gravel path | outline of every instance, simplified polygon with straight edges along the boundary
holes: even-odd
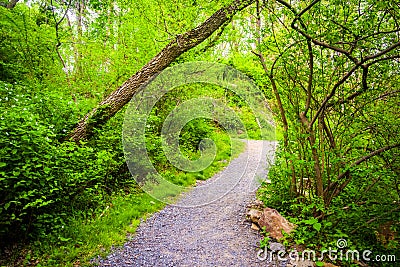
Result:
[[[207,181],[200,183],[190,191],[184,194],[176,204],[168,206],[148,219],[139,226],[135,236],[122,247],[117,249],[105,259],[98,260],[99,266],[198,266],[266,266],[266,263],[257,259],[258,246],[260,237],[258,233],[250,229],[250,224],[245,221],[246,206],[255,198],[255,192],[261,179],[266,177],[268,164],[272,161],[276,144],[276,142],[248,140],[246,150],[237,158],[231,161],[227,168]]]

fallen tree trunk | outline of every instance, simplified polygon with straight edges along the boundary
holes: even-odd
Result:
[[[64,138],[64,140],[71,140],[78,142],[82,139],[89,138],[93,133],[94,127],[100,127],[110,119],[114,115],[126,104],[130,101],[133,96],[137,93],[141,85],[145,84],[153,76],[167,67],[180,55],[201,43],[226,22],[230,20],[234,14],[243,9],[256,0],[235,0],[230,5],[220,9],[200,25],[193,29],[185,33],[179,35],[165,47],[152,59],[135,74],[131,77],[121,86],[113,92],[94,109],[85,116],[77,125],[71,133]]]
[[[0,6],[2,6],[8,9],[13,9],[19,1],[20,0],[10,0],[10,2],[6,3],[8,2],[2,2],[1,1]]]

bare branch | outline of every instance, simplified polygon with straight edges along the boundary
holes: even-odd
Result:
[[[343,179],[345,177],[349,176],[351,168],[352,168],[368,160],[373,157],[381,154],[384,152],[394,148],[400,147],[400,143],[391,145],[375,150],[371,152],[367,155],[361,158],[354,162],[348,167],[346,171],[342,172],[338,177],[338,182],[337,182],[332,185],[328,187],[330,188],[335,187],[330,197],[330,199],[328,203],[334,198],[339,195],[342,190],[349,184],[352,179],[352,176],[348,177],[346,181],[344,181],[339,187],[339,181]]]
[[[397,55],[390,57],[379,59],[372,62],[363,66],[363,64],[370,60],[375,59],[386,54],[400,46],[400,42],[397,42],[386,49],[381,51],[378,53],[366,57],[359,62],[348,72],[342,77],[342,79],[337,82],[332,89],[330,94],[325,98],[315,115],[312,120],[309,127],[312,127],[316,120],[320,114],[326,107],[328,102],[334,95],[338,87],[344,83],[354,72],[356,70],[360,67],[367,68],[373,64],[386,59],[396,58],[399,56]],[[364,71],[363,76],[368,73]],[[365,82],[367,77],[363,77],[363,81],[365,78]]]

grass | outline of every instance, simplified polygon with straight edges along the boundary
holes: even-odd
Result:
[[[134,233],[141,219],[145,219],[148,215],[157,211],[163,208],[164,204],[154,199],[146,193],[135,193],[127,195],[115,195],[111,203],[97,216],[90,220],[85,220],[81,218],[77,218],[71,221],[58,235],[48,236],[46,240],[38,241],[32,244],[22,265],[28,265],[33,263],[37,266],[89,266],[89,260],[97,255],[104,256],[109,252],[111,247],[122,245],[126,240],[127,234]]]
[[[53,266],[91,266],[90,260],[97,256],[103,257],[110,253],[112,247],[123,245],[129,237],[133,235],[141,220],[144,220],[152,214],[162,209],[166,204],[155,199],[147,193],[136,191],[129,194],[122,192],[111,197],[109,204],[104,208],[96,212],[96,217],[83,219],[81,215],[73,219],[59,233],[50,235],[27,246],[23,251],[21,260],[17,261],[18,265]],[[211,177],[229,164],[229,159],[236,157],[245,149],[245,143],[239,140],[232,140],[232,150],[230,145],[225,142],[224,137],[216,138],[216,143],[219,152],[211,165],[202,171],[198,172],[190,173],[181,172],[172,174],[175,184],[193,185],[197,179],[205,180]],[[173,198],[182,191],[170,193]]]

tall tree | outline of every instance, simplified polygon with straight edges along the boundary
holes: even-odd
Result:
[[[329,207],[336,197],[343,195],[348,188],[370,183],[370,177],[378,178],[382,169],[388,172],[387,177],[394,176],[398,168],[398,163],[386,160],[400,147],[400,141],[393,131],[399,126],[398,105],[399,94],[396,88],[399,72],[400,25],[399,6],[393,2],[377,3],[369,1],[338,1],[333,5],[328,6],[319,0],[300,2],[278,0],[258,6],[259,11],[267,20],[268,26],[258,33],[262,37],[258,42],[258,51],[252,51],[257,56],[269,79],[276,99],[277,114],[284,132],[282,149],[287,171],[292,178],[289,182],[286,174],[281,177],[289,185],[292,197],[304,202],[309,198],[315,200],[314,196],[324,202],[325,207]],[[393,198],[399,197],[393,194]]]
[[[77,142],[92,135],[94,127],[99,127],[120,110],[123,106],[129,102],[133,95],[137,93],[140,87],[153,76],[167,67],[178,57],[187,51],[201,43],[206,39],[214,32],[232,18],[232,16],[254,2],[254,0],[235,0],[229,5],[220,9],[216,12],[200,25],[195,28],[177,36],[152,59],[135,74],[131,77],[121,86],[113,92],[94,109],[90,112],[79,122],[75,128],[65,139]]]

